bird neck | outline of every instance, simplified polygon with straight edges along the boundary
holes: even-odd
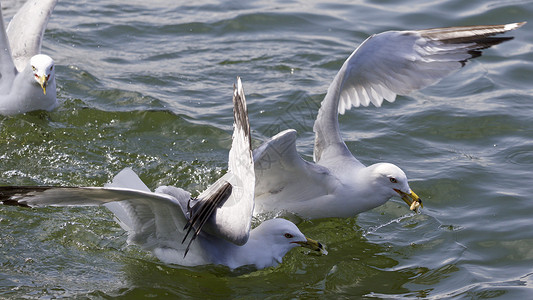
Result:
[[[285,253],[281,248],[272,247],[272,245],[267,244],[261,239],[257,239],[250,235],[250,238],[246,244],[239,247],[241,252],[240,258],[243,259],[242,265],[249,265],[253,264],[258,269],[274,266],[282,262],[283,257]]]
[[[215,264],[226,265],[231,269],[235,269],[244,266],[255,266],[255,268],[260,269],[267,267],[274,266],[281,262],[283,255],[273,254],[271,247],[257,239],[250,238],[246,244],[242,246],[239,246],[224,240],[219,240],[214,243],[210,243],[210,247],[214,247],[220,250],[209,254],[210,256],[210,261]]]
[[[366,199],[372,199],[372,201],[368,201],[367,206],[368,204],[369,209],[377,207],[383,205],[394,195],[390,193],[394,191],[391,189],[385,188],[377,181],[376,177],[375,168],[377,167],[377,163],[364,168],[360,170],[360,175],[356,177],[361,181],[356,183],[364,187],[367,194],[362,196]]]

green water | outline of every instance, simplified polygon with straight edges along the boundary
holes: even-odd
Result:
[[[395,163],[407,173],[414,191],[424,199],[422,214],[412,214],[401,200],[394,199],[381,207],[352,218],[303,221],[298,225],[304,234],[325,244],[330,254],[320,257],[299,249],[292,250],[278,267],[257,271],[245,268],[232,271],[219,265],[190,268],[164,265],[151,255],[126,243],[125,233],[114,223],[112,214],[103,208],[61,208],[27,209],[0,206],[0,298],[191,298],[210,297],[233,298],[500,298],[529,299],[533,282],[533,200],[533,103],[531,79],[533,74],[532,1],[311,1],[201,1],[179,5],[172,1],[59,1],[45,35],[42,52],[55,58],[60,106],[55,111],[0,118],[0,176],[2,185],[65,185],[102,186],[124,167],[132,167],[151,189],[161,185],[176,185],[197,194],[225,172],[232,127],[232,85],[237,75],[243,76],[255,146],[284,128],[299,130],[298,150],[311,160],[313,140],[312,127],[317,108],[331,80],[351,51],[370,34],[393,29],[405,30],[434,27],[530,21],[524,28],[512,33],[514,40],[486,51],[483,56],[434,86],[378,108],[356,108],[340,117],[341,129],[351,151],[365,164],[383,161]],[[21,1],[1,1],[7,21],[13,15]]]

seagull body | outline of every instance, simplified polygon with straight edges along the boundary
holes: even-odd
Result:
[[[0,115],[12,115],[35,110],[52,110],[57,106],[55,72],[54,60],[46,55],[40,54],[43,34],[51,14],[58,0],[28,0],[19,10],[10,22],[5,31],[3,18],[0,12]]]
[[[258,269],[276,265],[281,262],[284,255],[294,247],[301,246],[324,252],[326,252],[318,242],[306,238],[294,224],[284,219],[271,219],[250,230],[254,203],[254,190],[255,182],[254,167],[250,142],[251,138],[245,99],[240,77],[237,86],[234,91],[234,129],[232,146],[229,153],[228,172],[196,198],[191,198],[190,193],[180,188],[168,186],[160,186],[152,193],[132,169],[126,168],[116,175],[111,183],[103,187],[0,187],[0,200],[3,204],[32,207],[53,206],[83,206],[104,205],[115,214],[116,220],[122,228],[128,232],[128,243],[135,244],[146,250],[151,251],[159,259],[165,263],[189,266],[209,264],[218,264],[225,265],[233,269],[245,265],[253,265]]]
[[[371,103],[378,107],[386,100],[392,103],[398,94],[404,95],[435,83],[452,72],[464,66],[467,60],[481,55],[481,50],[513,38],[493,36],[521,27],[526,23],[512,23],[514,24],[441,28],[413,31],[391,31],[373,35],[363,42],[346,60],[329,87],[320,108],[313,128],[315,133],[314,163],[306,161],[296,152],[296,131],[291,129],[279,133],[254,151],[256,179],[256,206],[253,214],[287,212],[294,213],[304,218],[349,217],[382,205],[392,197],[398,195],[415,211],[421,204],[421,200],[410,188],[405,174],[399,167],[389,163],[378,163],[367,167],[352,155],[341,137],[338,121],[338,113],[343,114],[352,107],[367,106]]]

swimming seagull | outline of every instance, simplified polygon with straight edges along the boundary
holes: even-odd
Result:
[[[12,115],[37,110],[52,110],[57,106],[55,73],[54,60],[47,55],[40,54],[43,35],[50,16],[58,0],[29,0],[17,12],[5,30],[3,18],[0,11],[0,115]]]
[[[321,244],[305,237],[293,223],[281,218],[268,220],[250,231],[254,201],[254,191],[255,179],[251,146],[250,130],[244,93],[240,79],[237,77],[237,86],[234,90],[233,98],[234,108],[234,129],[232,146],[229,153],[228,172],[196,198],[192,198],[189,192],[176,187],[160,186],[153,193],[130,168],[126,168],[116,175],[110,184],[104,187],[0,187],[0,200],[3,204],[32,207],[51,206],[79,206],[104,205],[114,213],[117,221],[128,233],[128,243],[136,244],[149,251],[165,263],[189,266],[208,264],[219,264],[234,268],[245,265],[253,265],[258,269],[276,265],[281,262],[284,255],[293,248],[301,246],[326,253]]]
[[[502,25],[441,28],[412,31],[390,31],[370,36],[348,57],[330,85],[320,108],[313,128],[315,133],[314,163],[306,161],[296,152],[296,130],[290,129],[279,133],[254,151],[256,179],[256,204],[254,214],[287,212],[294,213],[304,218],[349,217],[382,205],[393,196],[400,196],[414,211],[422,204],[420,198],[411,190],[405,173],[398,167],[390,163],[381,163],[365,166],[351,154],[340,135],[337,113],[343,114],[352,107],[367,106],[371,103],[378,107],[386,100],[393,103],[397,94],[403,95],[433,84],[452,72],[463,67],[469,59],[480,56],[482,50],[513,38],[493,36],[524,26],[524,22]]]

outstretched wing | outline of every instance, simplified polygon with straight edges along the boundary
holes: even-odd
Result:
[[[13,81],[17,73],[17,69],[15,67],[11,53],[11,49],[9,44],[9,40],[6,33],[2,12],[1,5],[0,6],[0,91],[4,91],[8,93],[11,87]]]
[[[11,47],[13,60],[15,65],[19,72],[23,70],[32,56],[40,53],[43,35],[50,17],[58,0],[28,0],[19,10],[10,22],[7,28],[7,34]]]
[[[178,263],[186,265],[194,264],[196,257],[187,257],[187,260],[183,260],[183,255],[186,249],[187,245],[182,244],[181,238],[185,233],[183,229],[186,223],[182,205],[188,201],[190,196],[188,192],[175,188],[172,194],[168,193],[152,193],[131,169],[127,168],[116,175],[112,183],[105,187],[0,187],[0,201],[5,205],[14,205],[30,207],[55,206],[84,206],[105,205],[114,213],[119,223],[128,233],[128,242],[136,244],[147,250],[152,250],[161,261],[168,263]],[[196,255],[201,255],[202,251],[194,251]]]
[[[232,146],[229,152],[228,172],[199,196],[196,200],[191,201],[190,220],[189,229],[194,228],[196,236],[201,230],[239,245],[243,245],[248,240],[254,205],[254,193],[255,179],[253,159],[251,147],[251,136],[245,97],[241,81],[238,76],[236,88],[234,85],[233,101],[234,107],[234,126]]]
[[[279,133],[259,147],[254,150],[255,172],[256,176],[255,197],[256,206],[255,210],[255,214],[267,212],[279,212],[285,210],[291,210],[290,208],[293,204],[298,203],[305,205],[305,200],[312,199],[330,194],[333,188],[337,186],[338,180],[331,174],[329,170],[319,165],[310,163],[301,158],[297,151],[295,142],[297,137],[295,130],[291,129]]]
[[[367,106],[371,103],[378,107],[383,103],[383,99],[393,103],[397,94],[406,94],[433,84],[454,71],[464,66],[467,60],[480,56],[482,50],[506,41],[513,37],[494,37],[494,36],[523,26],[526,22],[503,25],[475,26],[442,28],[413,31],[391,31],[373,35],[363,42],[350,56],[345,62],[331,84],[320,108],[314,128],[316,134],[315,145],[315,161],[319,160],[324,149],[332,145],[345,147],[339,133],[337,113],[342,114],[353,106]]]
[[[339,103],[339,113],[344,114],[345,110],[361,105],[368,106],[370,102],[379,107],[385,99],[390,102],[394,101],[396,94],[406,94],[430,85],[445,77],[450,73],[464,66],[467,60],[480,56],[482,50],[511,39],[513,37],[494,37],[494,35],[501,34],[520,27],[525,23],[514,23],[505,25],[456,27],[431,29],[415,31],[387,32],[370,37],[351,55],[346,64],[346,72],[343,79]]]

